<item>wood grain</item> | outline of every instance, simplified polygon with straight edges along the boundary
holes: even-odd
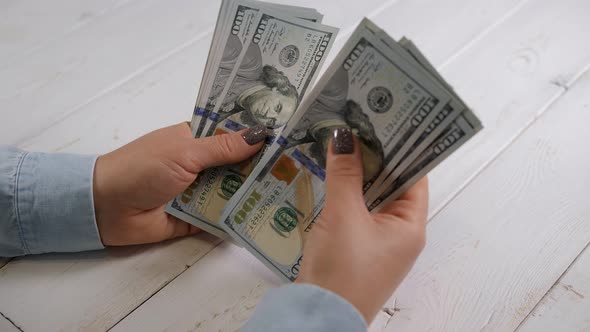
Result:
[[[205,234],[152,246],[140,246],[117,248],[89,253],[33,256],[14,260],[0,270],[0,311],[10,318],[25,331],[73,331],[84,330],[101,331],[109,328],[198,260],[218,244],[219,240]]]
[[[468,47],[451,58],[442,69],[443,74],[478,115],[484,124],[484,130],[430,173],[431,185],[431,215],[433,215],[452,199],[462,188],[505,148],[557,98],[564,93],[566,83],[576,76],[590,61],[590,44],[582,42],[585,38],[583,31],[590,29],[590,23],[583,13],[590,10],[590,2],[582,0],[555,1],[544,0],[527,2],[511,15],[503,18],[502,22],[481,36]]]
[[[253,309],[264,294],[269,286],[276,286],[281,283],[277,277],[243,249],[227,243],[224,243],[198,262],[200,268],[194,269],[189,269],[111,330],[114,331],[142,331],[147,329],[157,331],[234,331],[240,328],[250,316]],[[172,310],[161,311],[166,306],[175,308]]]
[[[553,286],[523,323],[518,330],[519,332],[546,331],[579,331],[581,332],[590,330],[590,318],[587,313],[590,312],[590,250],[587,246],[565,273]]]
[[[590,119],[590,71],[574,86],[492,163],[447,206],[440,212],[428,226],[428,245],[412,271],[396,294],[396,312],[388,324],[387,331],[513,331],[529,313],[580,252],[590,241],[590,225],[587,221],[590,210],[585,194],[590,178],[590,157],[582,155],[590,135],[586,125]]]
[[[11,77],[0,81],[0,116],[11,116],[12,127],[19,130],[0,131],[0,141],[13,145],[27,137],[31,137],[68,115],[83,109],[85,105],[115,88],[139,73],[144,71],[194,41],[206,38],[216,19],[219,2],[213,1],[175,0],[173,7],[167,2],[147,0],[137,2],[132,6],[125,6],[93,24],[87,25],[45,47],[43,51],[20,57],[9,66],[0,68],[0,77]]]
[[[47,15],[49,9],[35,1],[29,0],[22,1],[3,1],[0,5],[0,68],[7,66],[23,57],[34,52],[38,52],[67,35],[85,26],[96,22],[129,2],[128,0],[88,0],[84,1],[68,0],[57,0],[51,2],[51,6],[59,10],[52,10],[51,15]]]

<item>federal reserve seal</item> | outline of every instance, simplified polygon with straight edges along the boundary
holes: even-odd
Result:
[[[293,66],[298,60],[299,58],[300,52],[298,48],[294,45],[288,45],[283,48],[280,52],[279,57],[279,61],[282,66],[286,68]]]
[[[377,113],[383,113],[388,111],[392,107],[393,103],[393,97],[391,92],[387,88],[383,87],[375,87],[369,91],[367,98],[367,102],[371,110]]]
[[[243,182],[241,178],[240,177],[236,175],[231,174],[224,177],[221,183],[219,195],[224,198],[227,199],[231,198],[240,187],[241,186]]]
[[[283,237],[288,237],[292,231],[296,228],[298,221],[296,212],[292,209],[288,207],[280,207],[275,213],[273,219],[274,222],[270,225]]]

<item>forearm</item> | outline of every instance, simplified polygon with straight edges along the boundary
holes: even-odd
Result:
[[[95,156],[63,154],[30,153],[11,147],[0,147],[0,256],[8,257],[49,252],[69,252],[98,249],[103,248],[96,226],[94,211],[92,190],[94,165],[96,160]]]

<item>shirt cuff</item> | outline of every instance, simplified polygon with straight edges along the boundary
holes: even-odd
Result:
[[[30,254],[34,254],[50,252],[69,252],[100,249],[104,248],[96,224],[93,197],[93,178],[96,156],[90,156],[67,154],[25,153],[17,170],[15,201],[17,218],[25,251]]]
[[[311,284],[291,284],[277,289],[270,290],[258,305],[254,314],[244,327],[242,332],[255,331],[325,331],[356,332],[367,330],[367,325],[362,315],[351,303],[335,293]]]

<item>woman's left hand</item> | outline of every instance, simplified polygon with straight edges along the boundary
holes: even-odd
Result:
[[[186,122],[154,131],[118,149],[98,158],[94,173],[94,199],[96,219],[102,242],[106,246],[117,246],[157,242],[196,233],[199,229],[165,213],[164,208],[166,203],[183,191],[194,181],[199,172],[210,167],[239,162],[255,154],[260,149],[267,134],[265,126],[257,126],[237,133],[194,139]]]

